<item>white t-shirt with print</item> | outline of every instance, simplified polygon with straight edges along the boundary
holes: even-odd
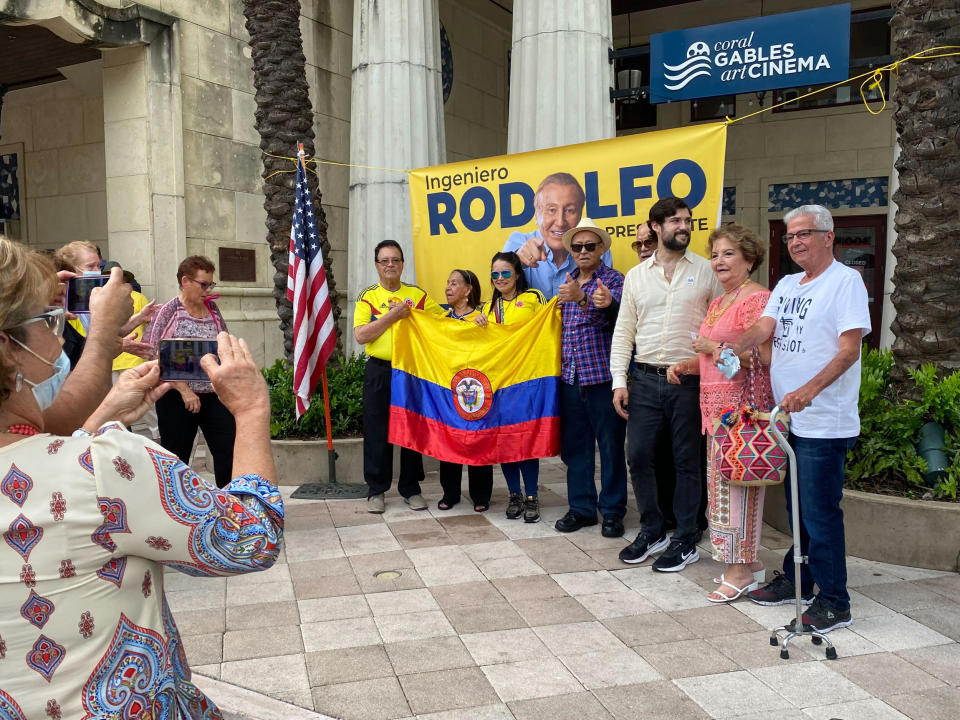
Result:
[[[772,292],[763,315],[775,319],[771,368],[771,382],[775,400],[779,403],[786,394],[799,388],[820,372],[838,354],[840,334],[859,327],[865,336],[871,329],[867,291],[862,278],[858,272],[835,260],[831,266],[812,281],[801,283],[805,273],[790,274],[782,278]],[[845,438],[858,436],[860,429],[858,402],[861,373],[861,364],[859,354],[856,362],[831,384],[822,390],[803,411],[792,413],[791,431],[798,436],[809,438]]]

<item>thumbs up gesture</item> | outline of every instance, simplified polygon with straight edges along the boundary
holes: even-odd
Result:
[[[610,290],[603,282],[600,278],[597,278],[597,286],[592,297],[594,306],[598,308],[605,308],[610,306],[612,302],[612,295]]]
[[[569,273],[566,273],[566,281],[559,286],[558,291],[558,299],[560,303],[573,302],[577,302],[582,298],[584,294],[577,281],[573,279]]]

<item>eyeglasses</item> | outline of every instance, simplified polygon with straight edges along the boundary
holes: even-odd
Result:
[[[203,291],[207,291],[212,290],[217,286],[217,282],[202,282],[195,279],[187,276],[187,279],[193,282],[200,287]]]
[[[577,254],[581,253],[585,250],[588,252],[593,252],[598,248],[598,243],[594,242],[582,243],[584,244],[576,243],[571,244],[571,249],[572,253]]]
[[[376,263],[384,266],[399,265],[403,264],[403,259],[399,258],[387,258],[375,261]]]
[[[65,315],[63,307],[48,306],[45,311],[21,323],[17,327],[23,326],[37,322],[43,322],[48,330],[52,332],[58,337],[62,337],[65,323]]]
[[[513,274],[511,270],[506,270],[502,271],[491,271],[490,276],[492,280],[496,280],[501,278],[506,279],[510,279]]]
[[[658,245],[658,239],[652,239],[642,240],[644,241],[636,240],[632,243],[631,247],[635,250],[640,246],[642,246],[645,248],[656,248]]]
[[[821,233],[832,232],[828,230],[812,229],[805,229],[795,232],[797,233],[787,233],[783,235],[783,242],[788,243],[795,239],[806,240],[814,233]]]

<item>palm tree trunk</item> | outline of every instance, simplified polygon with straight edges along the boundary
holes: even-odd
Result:
[[[255,126],[260,136],[260,149],[266,153],[287,157],[296,155],[297,142],[301,141],[308,156],[314,156],[313,112],[308,90],[299,21],[301,9],[299,0],[242,0],[252,54],[256,105]],[[267,238],[274,269],[274,292],[287,357],[292,359],[292,307],[286,296],[290,229],[295,198],[293,172],[275,173],[279,170],[296,170],[289,161],[263,155],[263,168]],[[315,174],[307,173],[314,204],[314,209],[337,332],[337,354],[342,356],[342,341],[339,328],[340,311],[332,266],[325,217],[320,201],[321,195]]]
[[[891,327],[894,334],[895,381],[902,385],[908,378],[907,371],[929,361],[942,373],[960,369],[960,183],[960,58],[954,56],[923,62],[911,61],[900,65],[894,99],[898,107],[895,114],[901,153],[896,165],[900,187],[893,197],[898,209],[895,218],[897,237],[892,251],[898,260],[893,276],[896,317]],[[956,0],[893,0],[892,39],[894,57],[903,57],[934,46],[960,45],[960,6]]]

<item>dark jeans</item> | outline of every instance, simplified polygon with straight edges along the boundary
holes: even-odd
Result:
[[[669,432],[662,428],[655,442],[654,469],[657,484],[658,504],[664,518],[665,528],[668,532],[676,528],[677,523],[673,511],[673,501],[676,482],[676,476],[673,463],[673,450]],[[707,514],[707,480],[706,461],[701,466],[701,498],[697,516],[697,526],[699,531],[706,531],[708,527]],[[701,455],[705,460],[707,456],[706,436],[701,435]]]
[[[570,510],[579,517],[595,518],[598,510],[604,516],[622,517],[626,514],[627,492],[627,477],[624,447],[627,423],[616,412],[612,402],[613,394],[610,382],[583,386],[576,377],[573,386],[562,381],[560,392],[561,458],[567,466],[567,491]],[[595,446],[599,448],[601,466],[599,499],[595,483]]]
[[[156,408],[161,445],[185,463],[189,463],[189,459],[198,428],[202,430],[212,457],[216,484],[221,489],[231,481],[236,428],[233,416],[221,402],[215,393],[198,393],[200,408],[199,413],[192,413],[187,410],[178,391],[170,390],[156,402]]]
[[[800,534],[801,554],[808,556],[808,562],[801,566],[801,590],[806,598],[817,583],[820,598],[836,610],[847,610],[851,606],[846,584],[845,536],[841,506],[845,455],[855,444],[856,438],[817,439],[800,437],[790,433],[789,440],[796,456],[801,525]],[[783,562],[783,573],[792,581],[796,581],[792,546],[787,552]],[[787,510],[792,530],[792,502],[789,475],[785,483]]]
[[[539,459],[535,458],[516,462],[501,463],[501,468],[510,494],[522,494],[521,487],[521,472],[523,479],[523,489],[528,496],[538,496]]]
[[[467,466],[469,495],[475,505],[489,505],[492,492],[493,474],[493,469],[491,465],[482,466]],[[443,500],[452,505],[460,501],[461,497],[462,464],[440,461],[440,480],[443,491]]]
[[[364,443],[363,448],[364,478],[369,487],[368,497],[386,492],[391,487],[393,472],[393,447],[388,440],[388,435],[391,394],[391,363],[369,356],[366,361],[363,390],[363,413]],[[398,482],[398,491],[403,498],[421,494],[420,482],[425,478],[421,453],[405,448],[400,449],[400,474]]]
[[[697,538],[697,518],[701,500],[702,439],[698,376],[682,376],[680,385],[669,384],[664,376],[636,367],[632,370],[633,381],[630,388],[628,406],[630,418],[627,427],[629,469],[643,530],[658,538],[664,531],[664,517],[658,505],[657,481],[654,472],[655,440],[662,428],[669,433],[672,443],[676,483],[673,506],[677,524],[674,539],[691,543]]]

